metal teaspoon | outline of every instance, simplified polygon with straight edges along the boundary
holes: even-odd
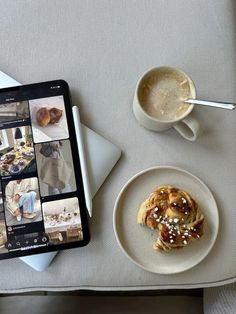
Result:
[[[183,101],[186,103],[187,103],[191,104],[207,106],[219,108],[231,110],[234,110],[235,108],[235,104],[231,103],[222,102],[210,101],[201,100],[193,99],[188,99]]]

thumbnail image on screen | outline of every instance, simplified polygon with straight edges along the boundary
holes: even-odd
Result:
[[[0,211],[0,254],[2,253],[6,253],[7,251],[6,247],[5,246],[5,245],[7,241],[6,229],[4,217],[4,213]]]
[[[39,99],[29,100],[30,110],[30,114],[33,132],[34,142],[39,143],[51,141],[56,140],[67,139],[69,138],[69,134],[66,115],[65,108],[64,100],[63,96],[52,96],[54,97],[41,98]]]
[[[0,104],[0,124],[6,124],[6,125],[13,121],[18,121],[25,120],[29,119],[29,112],[28,101],[19,101],[21,102],[16,102],[10,103]]]
[[[49,238],[49,244],[58,244],[71,242],[76,241],[83,239],[83,235],[82,231],[80,213],[78,198],[74,197],[72,198],[42,203],[43,210],[45,231]]]
[[[56,141],[45,143],[35,145],[36,158],[39,180],[41,195],[46,196],[66,193],[76,191],[76,184],[70,142],[69,140],[63,140],[61,141]]]
[[[2,253],[6,253],[7,251],[7,249],[5,247],[6,241],[7,243],[7,238],[5,222],[4,214],[3,203],[2,192],[1,185],[1,181],[0,183],[0,254]]]
[[[35,177],[31,178],[7,181],[9,182],[4,181],[4,202],[5,214],[6,222],[7,226],[12,226],[40,221],[42,220],[41,203],[39,195],[38,178]]]
[[[10,176],[31,173],[36,171],[36,166],[35,157],[32,138],[32,131],[30,125],[0,130],[0,140],[2,137],[2,145],[0,145],[0,176]]]

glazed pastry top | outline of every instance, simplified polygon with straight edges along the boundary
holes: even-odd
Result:
[[[169,185],[164,186],[160,186],[153,192],[149,196],[141,205],[138,212],[137,223],[143,224],[152,229],[159,231],[159,235],[154,245],[154,249],[168,251],[174,248],[180,248],[185,246],[192,240],[199,238],[203,235],[203,227],[204,217],[196,201],[185,191]]]

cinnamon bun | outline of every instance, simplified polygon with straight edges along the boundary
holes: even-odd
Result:
[[[154,250],[168,251],[185,247],[194,240],[202,237],[203,233],[204,216],[201,211],[196,201],[185,191],[169,185],[164,186],[160,186],[153,192],[149,196],[140,206],[138,211],[137,220],[138,224],[146,225],[148,227],[154,230],[158,231],[158,237],[153,246]]]
[[[50,121],[50,115],[49,110],[45,107],[43,107],[37,111],[36,116],[37,123],[42,127],[44,127],[48,125]]]
[[[42,127],[46,127],[49,124],[53,124],[58,123],[62,116],[63,110],[56,108],[55,107],[50,109],[45,107],[43,107],[37,111],[36,116],[37,123]]]

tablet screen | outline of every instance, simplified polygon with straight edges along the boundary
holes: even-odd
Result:
[[[60,80],[48,82],[14,87],[0,90],[0,258],[5,258],[21,256],[86,245],[89,240],[86,207],[77,145],[68,85],[65,81]]]

